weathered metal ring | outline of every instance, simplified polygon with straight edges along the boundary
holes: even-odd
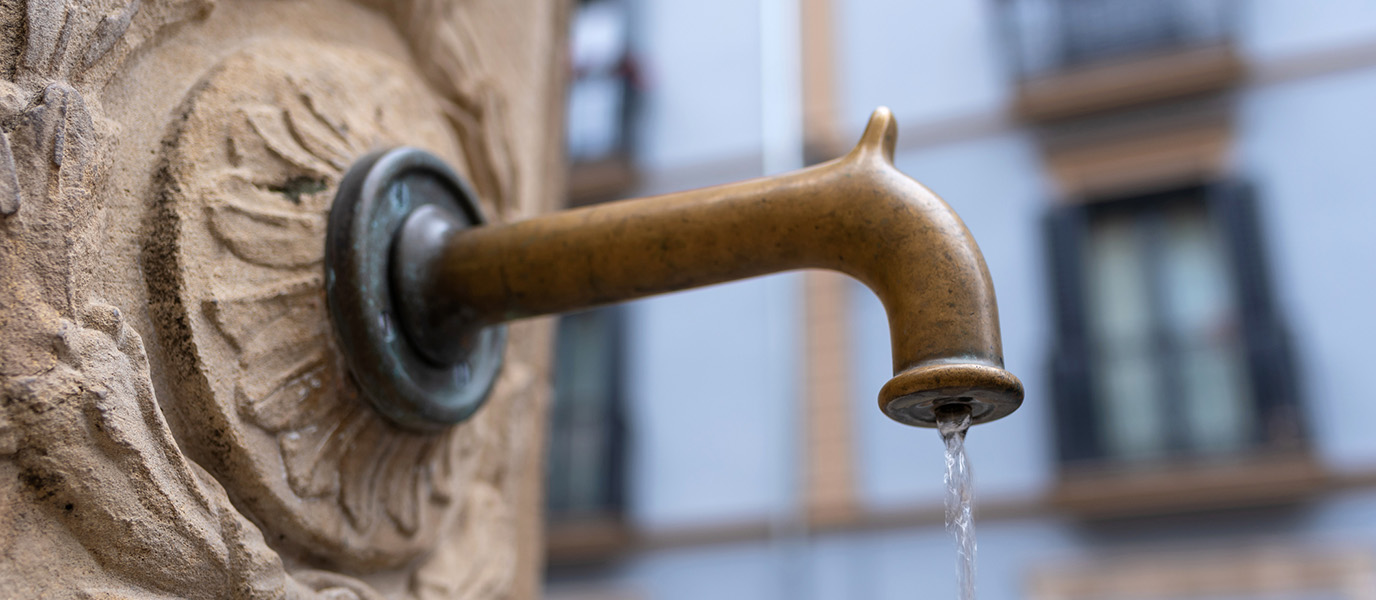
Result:
[[[927,364],[906,370],[896,375],[881,389],[879,401],[881,411],[894,420],[907,425],[935,428],[937,424],[936,412],[944,405],[966,405],[971,413],[971,425],[994,421],[1010,414],[1022,404],[1024,393],[1023,386],[1017,378],[1000,367],[971,362]]]
[[[355,163],[342,179],[329,218],[325,251],[326,291],[331,319],[345,362],[364,396],[378,411],[400,426],[420,430],[436,430],[465,420],[481,406],[499,374],[506,341],[506,326],[499,325],[480,328],[464,345],[467,350],[450,362],[438,363],[421,351],[401,323],[398,291],[394,288],[392,272],[393,249],[399,231],[413,212],[426,205],[447,213],[459,227],[478,226],[486,222],[473,192],[463,180],[439,158],[419,149],[403,147],[368,155]]]

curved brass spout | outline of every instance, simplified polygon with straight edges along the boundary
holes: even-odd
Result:
[[[403,227],[393,259],[403,324],[425,355],[443,362],[466,350],[462,341],[482,327],[525,317],[558,313],[792,269],[825,268],[847,273],[869,286],[883,302],[889,319],[895,377],[880,391],[880,407],[891,418],[910,425],[935,426],[933,408],[950,403],[970,404],[975,424],[1007,415],[1021,403],[1022,387],[1017,378],[1003,370],[996,302],[992,282],[979,249],[959,217],[937,195],[893,167],[896,122],[886,108],[876,110],[859,144],[842,158],[788,174],[691,191],[617,202],[543,216],[520,222],[463,229],[446,225],[429,213],[416,212]]]
[[[473,206],[465,213],[439,204],[405,200],[420,193],[396,193],[356,209],[346,195],[380,198],[385,186],[374,175],[346,177],[333,213],[326,256],[332,314],[346,346],[353,339],[393,344],[386,352],[364,351],[350,360],[362,383],[381,381],[379,394],[408,396],[402,400],[372,398],[375,405],[404,424],[429,427],[437,421],[459,421],[477,407],[469,393],[462,410],[433,410],[423,402],[429,380],[451,385],[446,372],[422,373],[419,384],[394,385],[395,373],[424,361],[422,370],[462,364],[465,372],[495,373],[491,362],[471,363],[477,347],[498,348],[497,323],[591,307],[797,268],[828,268],[851,275],[871,288],[888,311],[894,376],[878,395],[882,412],[905,424],[936,427],[936,407],[957,403],[970,406],[971,422],[988,422],[1007,415],[1022,403],[1022,383],[1004,369],[997,309],[985,259],[957,215],[936,195],[892,166],[897,127],[888,109],[878,109],[856,147],[844,157],[785,175],[583,208],[514,223],[483,226]],[[367,263],[364,235],[384,235],[375,245],[391,242],[390,293],[375,293],[360,300],[333,277],[358,271],[359,285],[386,286],[352,262]],[[417,180],[416,189],[472,197],[460,182],[442,186]],[[375,172],[406,173],[406,166],[384,157],[362,165]],[[389,320],[396,314],[410,344],[396,344]]]

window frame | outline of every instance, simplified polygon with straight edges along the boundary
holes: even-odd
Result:
[[[1093,342],[1088,321],[1089,297],[1084,262],[1091,218],[1096,211],[1126,207],[1161,206],[1184,194],[1197,193],[1220,237],[1225,255],[1232,267],[1230,284],[1239,320],[1239,335],[1254,414],[1250,443],[1242,452],[1303,450],[1306,436],[1289,336],[1272,294],[1262,229],[1253,188],[1245,182],[1230,180],[1119,197],[1062,203],[1049,209],[1044,220],[1055,337],[1049,368],[1054,401],[1057,454],[1061,467],[1091,466],[1115,463],[1107,451],[1100,423],[1100,405],[1092,385],[1096,371]],[[1174,447],[1169,460],[1193,459],[1187,448]]]

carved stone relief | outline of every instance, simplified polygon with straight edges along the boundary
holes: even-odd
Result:
[[[162,315],[169,346],[190,341],[169,356],[187,362],[183,393],[200,398],[185,437],[216,440],[216,448],[201,459],[265,524],[312,554],[359,569],[395,566],[432,547],[463,501],[486,430],[476,421],[436,435],[399,431],[361,400],[333,349],[323,289],[323,234],[334,189],[352,159],[374,149],[407,143],[428,148],[458,165],[458,153],[439,108],[407,66],[344,47],[291,42],[258,44],[221,62],[188,98],[181,127],[170,139],[155,238],[170,247],[153,252],[172,261],[154,269],[156,295],[177,298]]]
[[[526,214],[550,205],[540,175],[553,164],[536,125],[558,125],[548,110],[553,70],[549,46],[528,43],[509,52],[544,71],[525,76],[485,68],[493,28],[513,35],[513,45],[559,31],[562,12],[516,1],[497,11],[481,2],[401,1],[365,6],[333,1],[126,0],[122,1],[0,3],[0,323],[0,590],[26,597],[331,598],[500,598],[528,596],[534,589],[535,456],[545,393],[544,327],[520,324],[493,399],[474,419],[441,434],[419,434],[394,428],[360,400],[333,347],[321,286],[324,223],[338,180],[351,161],[374,148],[417,145],[442,156],[469,177],[494,218]]]

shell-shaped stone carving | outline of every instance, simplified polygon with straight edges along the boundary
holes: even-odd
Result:
[[[275,542],[295,547],[331,565],[362,571],[398,565],[433,547],[458,514],[481,454],[500,447],[496,429],[479,418],[441,433],[417,433],[397,429],[361,400],[334,347],[323,290],[323,237],[337,183],[351,162],[371,150],[404,144],[426,148],[465,171],[466,164],[439,101],[404,63],[382,55],[309,42],[283,42],[261,44],[229,57],[204,78],[185,101],[182,121],[167,146],[154,256],[166,261],[149,275],[173,300],[171,306],[155,310],[169,354],[180,363],[178,435]]]

